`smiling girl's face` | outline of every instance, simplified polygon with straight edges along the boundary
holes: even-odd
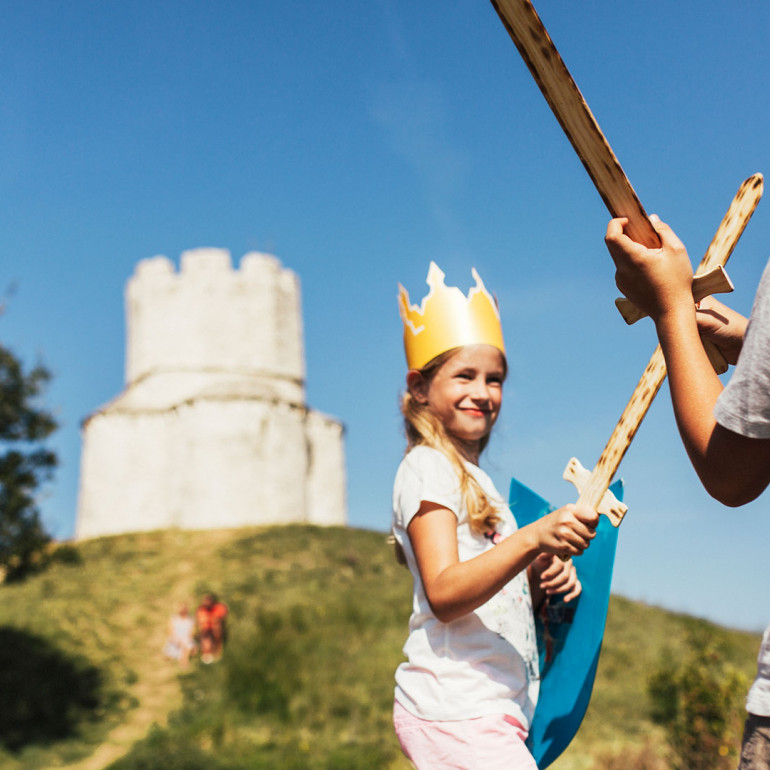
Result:
[[[503,355],[497,348],[487,345],[472,345],[461,348],[445,362],[428,382],[420,372],[410,371],[407,377],[407,383],[411,393],[419,402],[425,404],[443,423],[448,433],[462,445],[471,460],[477,462],[480,449],[479,442],[489,434],[499,414],[501,406],[506,367]]]

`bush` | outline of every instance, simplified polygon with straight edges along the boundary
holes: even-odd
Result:
[[[83,559],[81,554],[77,547],[71,544],[66,543],[62,543],[52,550],[49,558],[51,563],[57,563],[69,566],[79,566],[83,564]]]
[[[715,643],[709,639],[705,629],[694,629],[688,634],[686,652],[679,658],[669,654],[665,655],[657,671],[649,680],[649,691],[654,705],[652,718],[666,729],[676,768],[684,770],[719,770],[733,768],[736,763],[742,719],[741,703],[748,684],[744,675],[727,662]]]

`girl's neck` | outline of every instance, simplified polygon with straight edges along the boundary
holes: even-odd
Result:
[[[474,441],[468,442],[452,437],[452,440],[462,458],[474,465],[478,465],[481,450],[478,441]]]

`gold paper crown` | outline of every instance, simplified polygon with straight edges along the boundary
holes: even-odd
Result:
[[[435,263],[431,261],[426,282],[431,288],[420,306],[410,305],[408,292],[399,284],[399,308],[404,327],[404,344],[408,369],[420,369],[437,356],[453,348],[473,344],[488,344],[505,353],[499,313],[496,301],[488,292],[476,270],[470,271],[477,284],[470,289],[467,298],[458,287],[447,287],[444,282],[445,275]]]

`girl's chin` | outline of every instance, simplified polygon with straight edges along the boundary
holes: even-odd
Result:
[[[469,447],[478,448],[479,443],[488,435],[489,431],[469,431],[453,434],[456,440]]]

